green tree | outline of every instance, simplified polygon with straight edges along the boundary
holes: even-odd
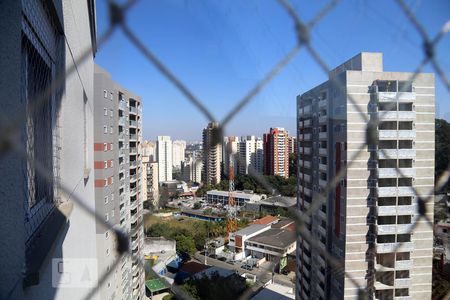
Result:
[[[196,210],[201,208],[201,203],[199,202],[195,202],[193,206],[193,210],[194,208]]]

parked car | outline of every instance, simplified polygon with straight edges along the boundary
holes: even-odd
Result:
[[[209,257],[215,259],[217,258],[217,255],[213,254],[210,254]]]
[[[240,267],[242,268],[249,271],[253,270],[253,267],[247,264],[245,264]]]
[[[222,261],[226,261],[227,260],[226,257],[219,257],[218,260]]]

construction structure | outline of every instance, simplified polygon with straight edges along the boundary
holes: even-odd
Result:
[[[235,190],[234,183],[234,162],[233,155],[230,155],[229,174],[229,184],[228,211],[227,228],[227,232],[228,236],[232,233],[236,231],[237,227],[236,211],[236,204],[234,194]]]

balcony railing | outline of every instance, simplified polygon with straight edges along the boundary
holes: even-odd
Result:
[[[411,260],[403,260],[399,261],[396,261],[395,264],[395,268],[398,270],[403,270],[412,269],[413,265],[413,261]]]
[[[400,234],[407,233],[409,232],[411,228],[411,224],[390,224],[388,225],[378,225],[376,226],[378,235],[379,234]]]
[[[403,176],[406,177],[415,177],[416,175],[416,170],[412,168],[399,168],[401,169],[393,168],[378,168],[377,171],[378,174],[378,178],[394,178]]]
[[[411,279],[409,278],[396,278],[394,284],[396,288],[399,287],[409,287],[411,284]]]
[[[318,100],[318,104],[319,108],[323,108],[327,106],[327,100],[320,100],[319,102]]]
[[[126,101],[122,100],[120,100],[119,103],[119,109],[121,110],[125,110],[126,108]]]
[[[328,153],[328,152],[327,148],[319,148],[319,155],[327,155]]]
[[[136,127],[137,126],[137,122],[135,120],[131,120],[130,119],[129,124],[131,127]]]
[[[130,140],[137,140],[137,135],[135,134],[130,134],[129,137]]]
[[[302,134],[300,132],[299,136],[299,140],[302,141],[307,141],[311,140],[312,135],[310,133]]]
[[[311,119],[307,119],[307,120],[302,121],[304,122],[300,121],[300,124],[303,125],[303,127],[310,127],[312,125],[312,121]]]
[[[326,115],[324,116],[320,116],[319,119],[319,124],[323,124],[327,122],[328,118]]]
[[[408,138],[412,139],[416,137],[416,131],[414,130],[379,130],[378,133],[379,139],[397,139],[399,138],[404,139],[408,139]]]
[[[327,139],[328,135],[328,133],[326,132],[320,132],[319,135],[319,139],[323,140],[326,139]]]
[[[414,243],[412,242],[405,242],[399,243],[401,242],[395,243],[376,243],[376,252],[379,253],[389,253],[394,252],[397,247],[399,247],[397,251],[413,251],[414,249]]]
[[[308,161],[301,160],[299,164],[300,167],[311,168],[311,163],[312,162]]]
[[[381,102],[390,102],[395,101],[406,102],[410,102],[415,100],[416,98],[416,94],[411,92],[378,92],[378,101]]]
[[[299,152],[303,154],[311,154],[311,147],[300,147]]]
[[[132,106],[129,107],[129,112],[133,114],[137,114],[137,108]]]
[[[299,108],[299,115],[303,115],[310,114],[312,110],[311,107],[311,105],[307,105],[307,106],[302,107],[304,108]]]
[[[327,184],[327,182],[328,181],[319,179],[319,186],[323,188],[325,188]]]
[[[392,159],[396,158],[405,159],[415,159],[416,157],[416,150],[412,149],[384,149],[382,150],[378,150],[378,158],[381,159]]]
[[[118,124],[122,126],[124,126],[126,122],[126,121],[125,117],[120,117],[118,121]]]
[[[320,164],[319,162],[319,170],[326,172],[327,172],[327,165],[325,164]]]
[[[414,121],[416,118],[416,112],[414,111],[379,111],[378,114],[378,118],[380,121],[399,120],[410,121]]]
[[[399,215],[412,215],[414,214],[416,210],[416,206],[414,205],[401,205],[397,206],[377,206],[377,212],[378,216]]]
[[[410,187],[378,187],[377,190],[378,196],[381,197],[400,196],[414,196],[414,190]]]

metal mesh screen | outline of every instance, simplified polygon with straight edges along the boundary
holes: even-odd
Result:
[[[29,199],[24,205],[27,214],[29,236],[57,202],[58,193],[71,194],[71,191],[58,179],[58,138],[58,132],[52,132],[52,123],[57,121],[54,110],[53,95],[57,92],[67,77],[73,74],[77,65],[70,65],[64,74],[57,74],[53,61],[57,56],[57,49],[44,49],[33,40],[34,32],[29,31],[29,22],[35,28],[34,19],[25,19],[24,24],[24,31],[30,33],[23,36],[23,79],[24,83],[21,100],[27,105],[26,114],[17,117],[16,122],[8,125],[14,129],[24,130],[26,139],[21,147],[14,146],[14,135],[2,131],[0,137],[1,153],[15,151],[24,158],[23,170],[28,182],[28,190],[24,192],[24,199]],[[250,103],[293,59],[301,50],[306,51],[326,75],[331,70],[310,42],[314,37],[312,29],[340,4],[340,1],[330,1],[315,17],[308,21],[302,20],[287,0],[278,0],[279,4],[286,10],[286,17],[291,19],[297,39],[294,47],[284,56],[233,106],[222,120],[216,120],[206,105],[208,101],[199,99],[142,41],[126,23],[126,13],[132,6],[137,5],[139,1],[132,0],[121,5],[109,1],[110,24],[106,31],[98,38],[98,47],[107,42],[114,31],[121,30],[128,40],[177,90],[211,122],[218,122],[219,126],[212,139],[218,142],[223,140],[223,130],[240,110]],[[313,237],[308,227],[311,217],[318,213],[329,194],[334,192],[337,185],[344,184],[346,170],[365,147],[376,148],[378,142],[376,133],[379,123],[378,118],[368,118],[366,113],[360,112],[366,122],[366,144],[347,158],[346,163],[333,178],[329,178],[326,187],[320,192],[314,192],[309,208],[303,211],[294,208],[290,212],[295,218],[299,240],[307,241],[312,251],[324,258],[334,276],[340,274],[354,283],[360,299],[364,299],[373,292],[373,281],[366,286],[360,286],[353,278],[352,274],[346,272],[344,266]],[[450,29],[450,22],[443,24],[442,29],[433,36],[429,36],[423,27],[403,0],[396,0],[397,3],[409,21],[409,25],[416,29],[422,39],[423,58],[414,70],[414,75],[407,81],[412,82],[427,64],[431,65],[447,90],[450,91],[450,83],[436,57],[437,46]],[[450,166],[438,179],[434,190],[429,191],[428,196],[422,196],[416,191],[415,201],[418,208],[417,214],[410,229],[410,234],[419,220],[426,220],[431,227],[434,222],[427,217],[426,204],[432,197],[435,191],[440,191],[447,182],[450,174]],[[120,263],[123,256],[129,256],[143,268],[143,258],[135,256],[128,244],[130,239],[125,232],[114,230],[117,240],[117,260],[112,270]],[[71,195],[72,199],[107,228],[112,228],[103,216],[98,215],[88,207],[75,195]],[[278,194],[275,188],[258,172],[250,167],[249,174],[268,190]],[[45,41],[59,38],[47,23],[36,26],[43,29],[40,40]],[[92,53],[92,49],[86,49],[76,63],[84,62]],[[329,79],[336,89],[340,89],[341,85],[334,76]],[[99,285],[104,284],[109,275],[109,271],[99,278]],[[411,87],[407,84],[399,86],[399,92],[406,91]],[[402,178],[409,178],[401,169],[395,166]],[[353,97],[348,94],[348,101],[357,104]],[[97,292],[95,288],[85,298],[89,298]],[[368,254],[373,260],[376,253],[370,250]],[[30,7],[29,14],[35,14],[34,9]],[[187,295],[178,294],[183,298]],[[374,274],[375,279],[380,275]],[[397,252],[398,248],[392,251]]]

